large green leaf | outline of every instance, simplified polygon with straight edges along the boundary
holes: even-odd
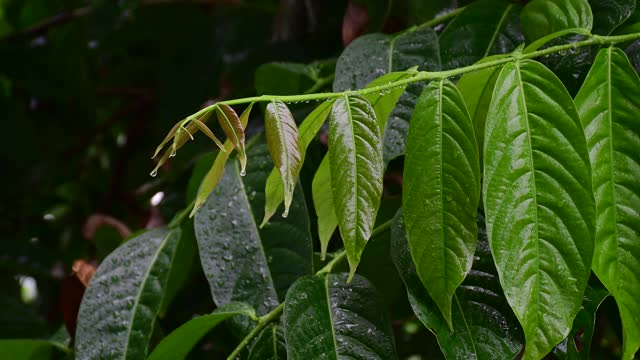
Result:
[[[589,0],[590,7],[595,15],[593,21],[593,28],[592,32],[595,34],[608,35],[612,32],[628,19],[633,13],[636,7],[636,0]]]
[[[410,303],[419,320],[436,335],[441,349],[447,359],[512,359],[522,347],[522,335],[517,321],[504,296],[490,252],[484,229],[484,218],[478,215],[478,245],[472,269],[454,295],[452,314],[453,333],[449,329],[447,323],[436,305],[427,292],[418,276],[411,255],[401,211],[392,222],[391,235],[391,255],[396,267],[406,286]]]
[[[75,342],[76,356],[80,359],[95,359],[107,357],[113,359],[138,359],[147,356],[148,344],[153,330],[156,317],[162,303],[174,256],[180,240],[180,229],[171,230],[158,229],[145,232],[128,241],[108,256],[98,268],[85,293],[79,310]]]
[[[624,358],[631,359],[640,346],[640,241],[640,120],[638,116],[640,109],[640,80],[623,51],[615,48],[608,48],[600,51],[586,80],[576,98],[576,102],[586,134],[593,170],[593,185],[596,201],[597,219],[595,243],[596,248],[593,264],[594,272],[613,295],[619,307],[623,325],[624,341]]]
[[[287,217],[303,159],[299,146],[298,133],[298,129],[293,116],[287,106],[283,102],[274,100],[269,103],[266,108],[265,121],[265,130],[269,152],[280,175],[283,188],[284,198],[284,208],[283,217]]]
[[[435,71],[440,70],[440,58],[437,35],[433,30],[427,27],[416,27],[395,35],[371,34],[360,37],[353,41],[343,52],[337,62],[333,91],[340,91],[363,88],[374,80],[385,74],[396,71],[403,71],[418,66],[418,70],[429,71]],[[409,126],[409,121],[416,100],[425,84],[410,84],[401,96],[387,120],[383,119],[378,120],[385,123],[383,148],[385,164],[395,158],[404,154],[405,142]]]
[[[348,274],[329,274],[325,276],[309,276],[299,279],[291,288],[286,298],[282,321],[284,326],[288,359],[292,360],[325,359],[372,359],[389,360],[397,358],[390,323],[385,312],[381,311],[383,304],[381,296],[365,278],[356,275],[350,283],[346,282]]]
[[[375,112],[367,100],[359,96],[345,96],[336,100],[332,109],[329,125],[330,130],[329,153],[331,180],[334,204],[340,230],[352,275],[354,274],[367,241],[372,233],[383,187],[382,179],[383,173],[382,145],[379,127],[376,118]]]
[[[456,85],[463,98],[472,121],[480,158],[482,156],[487,112],[491,101],[496,80],[500,71],[500,67],[494,67],[468,73],[462,76]]]
[[[519,14],[522,7],[514,2],[503,0],[482,0],[474,2],[470,5],[448,25],[439,40],[443,69],[451,69],[470,65],[489,55],[509,53],[524,41],[519,22]]]
[[[47,340],[25,339],[0,339],[0,358],[4,359],[19,360],[39,360],[52,358],[52,354],[53,350],[57,350],[58,352],[69,353],[69,349],[65,346],[56,342]]]
[[[274,360],[285,359],[287,358],[286,347],[282,326],[278,324],[271,324],[262,331],[251,348],[248,356],[248,360]]]
[[[404,215],[411,252],[419,277],[451,328],[451,315],[452,297],[471,267],[477,241],[476,212],[480,197],[480,174],[478,154],[473,127],[462,97],[453,83],[443,80],[428,85],[419,98],[412,117],[407,142],[403,180],[403,203]]]
[[[273,167],[264,138],[261,136],[253,141],[247,149],[248,156],[252,159],[247,169],[252,175],[241,178],[237,160],[230,160],[219,183],[195,217],[194,226],[200,254],[200,260],[209,283],[214,301],[219,306],[236,301],[245,302],[256,308],[258,314],[263,315],[276,306],[284,297],[288,288],[298,277],[312,273],[312,247],[308,214],[303,194],[299,187],[295,192],[290,216],[286,219],[278,217],[259,230],[257,223],[263,217],[264,203],[264,191],[266,179]]]
[[[306,151],[311,141],[315,138],[317,133],[324,123],[331,109],[333,102],[323,102],[305,118],[300,126],[298,134],[299,149],[300,153],[300,158],[304,161]],[[265,203],[264,218],[260,226],[264,226],[269,220],[274,215],[284,199],[284,189],[281,175],[278,173],[278,169],[274,168],[268,178],[265,187],[266,198]]]
[[[590,31],[593,26],[593,15],[588,0],[533,0],[526,5],[521,14],[522,27],[526,38],[528,42],[532,42],[546,35],[567,29],[578,28],[582,28]]]
[[[222,322],[234,316],[241,315],[247,316],[257,320],[254,309],[248,305],[240,303],[229,303],[210,314],[197,317],[185,323],[165,337],[156,347],[149,357],[148,360],[159,360],[164,359],[168,360],[181,359],[185,359],[193,347],[212,329]]]
[[[574,103],[560,81],[544,66],[532,60],[524,60],[505,65],[498,78],[487,118],[484,154],[485,164],[483,190],[489,240],[505,294],[524,329],[527,344],[524,359],[540,359],[568,335],[574,317],[578,311],[589,274],[593,252],[593,234],[595,222],[594,202],[591,187],[591,175],[586,141]]]
[[[588,285],[585,291],[581,308],[576,317],[570,334],[565,340],[554,349],[554,355],[560,360],[589,360],[590,348],[594,332],[594,328],[596,320],[596,314],[600,305],[610,294],[606,289],[601,286],[594,286]]]
[[[313,179],[312,186],[312,195],[318,221],[318,233],[321,246],[321,259],[325,259],[328,246],[330,239],[338,225],[338,218],[336,214],[332,188],[331,171],[329,157],[325,156],[320,165]]]

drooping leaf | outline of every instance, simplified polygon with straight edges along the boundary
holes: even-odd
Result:
[[[232,317],[240,315],[247,316],[257,321],[255,311],[251,306],[241,303],[230,303],[217,309],[211,314],[197,317],[185,323],[166,336],[156,347],[148,358],[150,360],[164,360],[185,359],[193,347],[212,329],[222,322]]]
[[[427,27],[416,27],[395,35],[372,34],[359,37],[355,40],[344,50],[337,63],[333,91],[340,91],[363,88],[374,80],[385,74],[396,71],[403,71],[418,66],[418,70],[427,71],[440,71],[440,57],[437,34],[433,30]],[[405,143],[409,125],[409,121],[416,100],[425,85],[415,83],[408,86],[406,90],[400,97],[385,123],[383,149],[385,164],[397,157],[404,154]],[[385,118],[378,120],[384,122]]]
[[[576,317],[570,334],[564,341],[555,348],[553,354],[560,360],[589,360],[590,348],[594,331],[597,310],[602,303],[610,294],[605,288],[588,285],[584,294],[581,308]]]
[[[298,135],[298,130],[293,116],[285,104],[280,101],[272,101],[266,106],[265,125],[265,129],[268,147],[276,169],[278,169],[283,184],[284,202],[284,207],[283,217],[287,217],[297,181],[298,176],[302,163],[302,156],[299,148]]]
[[[281,325],[277,324],[271,324],[262,331],[251,348],[248,356],[248,360],[272,360],[287,359],[286,346],[283,329]]]
[[[562,30],[576,28],[582,28],[591,31],[593,24],[593,14],[590,6],[588,0],[533,0],[526,5],[522,11],[521,16],[522,26],[527,42],[532,42],[546,35],[554,33]]]
[[[488,244],[484,227],[484,217],[478,215],[478,225],[479,229],[477,250],[471,271],[456,292],[452,309],[452,322],[454,331],[451,332],[443,316],[427,292],[417,274],[410,252],[402,215],[399,211],[391,226],[391,255],[396,267],[406,286],[410,303],[418,319],[431,331],[436,335],[441,349],[447,359],[513,359],[522,346],[522,334],[516,318],[509,306],[502,290]]]
[[[576,103],[585,130],[593,172],[593,188],[595,195],[597,216],[593,270],[615,299],[619,308],[623,326],[624,342],[624,358],[631,359],[640,346],[640,265],[640,158],[639,154],[640,136],[640,120],[637,115],[640,110],[640,100],[636,95],[640,93],[640,80],[623,51],[615,48],[608,48],[600,51],[586,80],[576,98]]]
[[[246,170],[246,166],[247,158],[245,152],[245,140],[244,127],[247,125],[243,125],[241,120],[233,109],[229,106],[223,103],[219,103],[216,108],[216,112],[220,125],[238,153],[241,167],[241,173],[244,174]]]
[[[105,259],[99,267],[85,293],[79,310],[75,343],[76,356],[80,359],[90,359],[106,357],[113,359],[138,359],[147,356],[148,345],[154,325],[156,316],[161,306],[174,257],[180,238],[180,229],[171,230],[157,229],[142,233],[118,248]]]
[[[301,160],[304,161],[306,150],[325,121],[331,109],[333,102],[323,102],[307,116],[300,126],[298,134],[298,138],[300,155]],[[260,227],[264,226],[275,213],[284,199],[284,192],[282,178],[275,167],[268,177],[265,187],[266,200],[265,201],[265,214]]]
[[[338,218],[336,214],[332,188],[331,171],[329,156],[325,156],[320,165],[314,177],[312,184],[312,190],[313,200],[318,220],[318,231],[321,247],[321,259],[324,260],[326,256],[328,246],[330,239],[338,225]]]
[[[442,62],[442,69],[447,70],[470,65],[489,55],[509,53],[522,43],[524,39],[518,17],[522,7],[514,2],[499,0],[480,0],[472,3],[446,27],[439,40]]]
[[[372,232],[382,192],[383,161],[382,156],[382,144],[379,127],[372,107],[362,96],[346,96],[336,100],[332,108],[329,125],[330,131],[329,154],[331,181],[335,210],[351,270],[351,275],[354,274],[365,246]]]
[[[505,65],[499,75],[488,114],[485,134],[483,195],[489,241],[505,295],[523,327],[526,339],[525,359],[540,359],[568,335],[574,317],[578,311],[590,272],[591,261],[593,254],[593,237],[595,214],[589,159],[583,130],[573,101],[557,77],[541,64],[530,59]]]
[[[608,35],[611,33],[628,19],[634,11],[636,6],[636,0],[589,0],[589,4],[594,15],[592,33],[602,35]]]
[[[347,284],[347,274],[329,274],[325,276],[309,276],[301,278],[294,283],[286,297],[282,320],[286,341],[288,360],[327,359],[375,359],[386,360],[397,359],[390,323],[385,312],[380,310],[383,305],[381,296],[365,278],[357,275]]]
[[[264,138],[262,136],[253,140],[247,151],[252,160],[248,168],[251,172],[251,176],[241,177],[238,161],[234,160],[228,162],[220,182],[195,217],[194,225],[202,266],[209,283],[214,302],[219,306],[236,301],[245,302],[254,307],[259,315],[263,315],[279,304],[279,300],[283,300],[288,288],[298,277],[312,273],[312,247],[308,214],[303,194],[299,187],[294,194],[291,215],[286,220],[280,217],[274,219],[261,229],[256,225],[263,216],[264,204],[264,187],[267,176],[273,167]]]
[[[224,171],[225,165],[234,145],[231,139],[227,139],[224,144],[224,152],[219,152],[215,159],[213,164],[208,172],[202,181],[198,190],[194,207],[190,214],[191,218],[205,202],[220,180]],[[246,127],[253,104],[251,103],[240,117],[240,123],[243,129]]]
[[[48,359],[52,358],[53,351],[67,353],[70,351],[66,347],[59,343],[47,340],[25,339],[0,339],[0,358],[4,359],[21,360]]]
[[[479,156],[482,157],[485,127],[487,113],[492,97],[496,81],[501,68],[499,67],[494,67],[464,74],[457,83],[456,85],[463,98],[472,121]]]
[[[452,329],[451,312],[453,296],[471,267],[477,241],[476,212],[480,197],[480,174],[478,154],[473,127],[463,100],[455,85],[445,80],[430,83],[420,96],[414,110],[408,135],[403,178],[403,206],[406,229],[412,256],[420,279]]]

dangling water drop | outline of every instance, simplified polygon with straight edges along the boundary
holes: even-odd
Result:
[[[282,217],[284,218],[287,218],[288,217],[289,209],[288,208],[282,213]]]
[[[240,172],[240,176],[244,177],[246,174],[246,169],[242,169]]]
[[[175,149],[170,155],[170,157],[175,157],[177,153],[177,152]]]
[[[156,177],[157,175],[157,171],[155,168],[150,174],[151,177]]]

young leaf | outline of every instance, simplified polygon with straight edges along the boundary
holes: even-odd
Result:
[[[301,278],[294,283],[287,295],[282,319],[286,341],[288,360],[329,359],[397,359],[391,326],[385,312],[381,310],[383,303],[381,296],[366,279],[356,274],[350,283],[346,282],[347,274],[329,274],[325,276],[308,276]]]
[[[175,252],[180,240],[180,229],[168,230],[158,229],[145,232],[128,241],[109,255],[99,267],[84,295],[78,315],[78,325],[75,342],[76,356],[80,358],[100,358],[106,356],[116,359],[137,359],[146,357],[148,344],[154,327],[155,319],[165,295],[165,290]]]
[[[403,200],[404,217],[412,256],[420,278],[452,330],[451,315],[452,299],[457,287],[461,284],[471,267],[477,241],[476,212],[480,197],[480,171],[473,127],[461,95],[451,82],[443,80],[428,85],[419,98],[411,120],[405,158]]]
[[[339,225],[352,275],[354,274],[365,246],[372,232],[382,192],[383,163],[380,131],[373,109],[366,99],[359,96],[345,97],[336,100],[332,109],[329,126],[330,130],[329,151],[331,181],[336,214],[338,218]]]
[[[456,290],[452,310],[453,333],[449,329],[447,323],[436,305],[427,292],[418,276],[411,255],[401,211],[399,211],[393,221],[391,229],[391,257],[407,289],[409,301],[414,312],[420,321],[437,336],[439,346],[447,359],[513,359],[522,347],[522,332],[514,315],[503,293],[493,261],[487,240],[483,217],[478,215],[478,244],[472,269],[460,287]]]
[[[302,156],[299,148],[298,135],[298,130],[293,116],[285,104],[280,101],[272,101],[266,106],[265,125],[265,129],[268,147],[276,168],[279,172],[282,181],[284,197],[284,207],[283,217],[287,216],[300,169],[302,164]]]
[[[338,219],[336,213],[332,189],[331,170],[329,156],[325,156],[320,165],[314,177],[312,184],[312,192],[313,200],[317,216],[318,228],[318,233],[321,246],[321,259],[324,260],[326,256],[328,246],[330,239],[338,225]]]
[[[225,133],[238,153],[241,167],[241,174],[246,173],[246,166],[247,158],[245,152],[245,140],[244,127],[247,125],[243,125],[241,120],[238,117],[235,111],[228,105],[222,103],[217,104],[216,111],[219,122]]]
[[[248,356],[248,360],[272,360],[285,359],[287,358],[286,347],[283,328],[278,324],[271,324],[262,331],[251,348]]]
[[[640,169],[640,120],[637,115],[640,111],[640,80],[622,50],[611,47],[600,51],[586,80],[576,98],[576,103],[586,134],[593,170],[593,188],[595,193],[597,221],[595,243],[596,250],[593,261],[593,270],[613,296],[618,304],[623,325],[624,343],[624,359],[631,359],[640,346],[640,255]]]
[[[257,321],[255,310],[251,306],[242,303],[230,303],[217,309],[213,313],[194,318],[180,326],[164,338],[156,347],[148,358],[150,360],[164,360],[185,359],[193,347],[212,329],[222,322],[232,317],[239,315],[247,316]]]
[[[304,161],[307,148],[325,121],[331,109],[333,102],[324,102],[308,115],[302,123],[299,129],[298,138],[301,161]],[[278,173],[278,169],[274,168],[268,178],[265,187],[266,200],[265,203],[265,215],[260,227],[263,227],[275,213],[284,199],[284,194],[282,176]]]
[[[256,308],[258,314],[263,315],[275,307],[284,297],[288,288],[298,277],[312,273],[312,242],[308,214],[303,194],[299,186],[294,195],[291,214],[287,219],[278,218],[259,230],[256,222],[263,217],[265,180],[273,165],[263,136],[255,139],[247,149],[249,156],[254,160],[248,166],[253,176],[241,177],[237,160],[228,162],[220,182],[195,217],[194,225],[202,266],[209,283],[214,301],[219,306],[235,301],[245,302]]]
[[[234,146],[231,140],[227,139],[224,144],[224,151],[219,152],[211,168],[205,176],[199,187],[194,207],[189,216],[193,217],[196,212],[204,203],[210,194],[217,185],[221,178],[225,167],[226,162]],[[250,113],[254,104],[251,103],[240,117],[240,123],[243,129],[246,127]]]
[[[527,42],[532,42],[545,36],[562,30],[576,28],[582,28],[590,31],[593,26],[593,15],[588,0],[533,0],[526,5],[521,13],[521,19],[522,25]]]
[[[524,329],[526,340],[525,359],[540,359],[569,334],[573,319],[579,308],[589,275],[593,250],[593,237],[595,214],[589,159],[583,131],[574,103],[562,84],[552,72],[532,59],[506,64],[499,74],[488,115],[485,134],[483,191],[489,241],[505,294]]]
[[[470,65],[489,55],[509,53],[525,40],[520,27],[518,16],[522,6],[513,2],[501,0],[481,0],[472,3],[445,28],[439,40],[443,69],[451,69]]]
[[[404,32],[394,35],[373,34],[362,36],[353,41],[343,52],[337,62],[333,90],[338,91],[363,88],[382,75],[396,71],[402,72],[417,66],[419,70],[428,71],[435,71],[440,70],[440,54],[437,34],[430,27],[414,27]],[[383,153],[385,165],[395,158],[404,154],[405,142],[409,126],[409,121],[417,98],[424,87],[425,83],[416,83],[407,86],[406,90],[400,97],[388,118],[382,118],[377,121],[385,124],[383,146]]]

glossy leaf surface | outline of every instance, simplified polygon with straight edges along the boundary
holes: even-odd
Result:
[[[153,360],[162,360],[185,359],[193,347],[212,329],[222,322],[234,316],[241,315],[247,316],[256,319],[255,310],[251,307],[245,304],[239,303],[231,303],[220,308],[208,315],[199,316],[185,323],[169,334],[159,343],[151,354],[148,359]]]
[[[439,40],[443,69],[451,69],[470,65],[489,55],[507,53],[513,50],[524,41],[519,22],[519,13],[522,7],[514,2],[499,0],[481,0],[472,3],[446,27]]]
[[[362,36],[353,41],[343,52],[337,62],[333,91],[340,91],[363,88],[376,79],[385,74],[393,72],[403,72],[418,65],[418,70],[431,71],[440,70],[440,58],[437,35],[433,30],[427,27],[418,27],[393,36],[380,34],[373,34]],[[380,122],[385,122],[383,150],[385,164],[395,158],[404,154],[405,145],[411,114],[417,98],[425,84],[413,84],[408,86],[405,92],[401,95],[387,120],[379,118]]]
[[[301,160],[304,161],[307,148],[316,135],[319,130],[322,126],[327,118],[332,106],[333,102],[323,102],[306,117],[300,126],[298,134],[298,139],[300,155]],[[281,175],[278,173],[278,169],[274,168],[268,178],[265,187],[265,193],[266,195],[264,217],[260,226],[264,226],[275,213],[284,199],[284,189]]]
[[[246,168],[247,157],[245,151],[245,140],[244,127],[247,125],[243,125],[241,120],[233,109],[229,106],[223,103],[219,103],[216,108],[216,112],[219,122],[227,137],[231,142],[238,153],[238,157],[240,161],[241,168],[241,172],[244,173]]]
[[[455,85],[448,81],[438,81],[429,84],[418,99],[412,118],[407,143],[403,180],[403,204],[405,223],[412,256],[420,279],[451,327],[451,315],[452,297],[471,267],[477,241],[476,212],[480,197],[480,174],[478,154],[473,127],[463,100]]]
[[[282,320],[285,332],[288,360],[325,359],[375,359],[386,360],[397,359],[390,323],[384,311],[380,311],[383,305],[381,296],[364,277],[356,275],[350,283],[346,282],[348,274],[329,274],[325,276],[307,276],[296,281],[287,295]]]
[[[626,21],[633,13],[636,7],[636,0],[588,0],[594,16],[592,33],[596,34],[603,35],[608,35]]]
[[[590,167],[586,143],[578,115],[572,100],[560,81],[545,66],[530,60],[506,64],[499,75],[487,119],[484,154],[485,163],[483,189],[488,238],[505,294],[524,329],[526,340],[525,359],[540,359],[568,335],[574,317],[578,311],[590,272],[591,261],[593,254],[593,236],[595,216]]]
[[[338,218],[336,214],[331,181],[331,170],[329,156],[325,156],[320,165],[314,177],[312,184],[312,188],[313,200],[318,220],[318,231],[321,247],[321,258],[324,259],[326,255],[327,249],[330,239],[338,225]]]
[[[241,177],[238,162],[234,160],[228,162],[220,182],[195,217],[194,225],[202,266],[209,283],[214,301],[218,306],[237,301],[245,302],[254,307],[260,316],[274,308],[283,299],[288,288],[296,278],[312,272],[312,249],[308,215],[304,198],[299,189],[294,195],[291,215],[286,219],[279,218],[273,220],[262,229],[258,229],[257,222],[263,217],[264,201],[264,187],[267,177],[273,166],[263,137],[258,137],[246,151],[253,161],[248,166],[251,176]]]
[[[299,146],[298,133],[298,129],[292,114],[285,104],[280,101],[272,101],[266,106],[265,125],[265,131],[270,155],[274,162],[275,167],[279,172],[283,186],[284,200],[284,211],[283,216],[287,217],[297,181],[298,176],[303,160]]]
[[[338,222],[351,270],[351,274],[355,273],[361,254],[372,232],[382,193],[383,160],[382,155],[382,141],[379,128],[374,110],[365,98],[358,96],[345,97],[336,100],[332,108],[329,126],[330,130],[329,149],[330,170],[334,204]]]
[[[522,25],[527,41],[532,42],[546,35],[554,33],[562,30],[576,28],[582,28],[590,31],[593,26],[593,14],[590,6],[588,0],[533,0],[526,5],[521,14]]]
[[[623,323],[624,345],[624,358],[630,359],[640,346],[640,294],[640,122],[638,116],[640,109],[640,80],[622,50],[610,48],[600,51],[590,72],[575,100],[585,129],[593,170],[593,185],[596,201],[597,216],[595,244],[596,249],[593,264],[593,270],[614,297],[618,305]]]
[[[439,346],[447,359],[511,359],[519,352],[522,345],[522,334],[517,320],[504,296],[489,248],[484,227],[484,217],[478,216],[479,233],[477,250],[472,268],[462,284],[455,292],[452,313],[453,333],[449,329],[447,323],[436,305],[427,292],[419,278],[413,263],[405,230],[404,221],[400,211],[393,221],[391,229],[391,256],[407,289],[409,301],[414,312],[420,321],[437,336]]]
[[[147,356],[148,345],[154,325],[156,316],[160,308],[172,263],[180,238],[180,231],[158,229],[145,232],[128,241],[113,252],[104,260],[93,277],[84,295],[78,315],[78,327],[76,331],[75,350],[78,359],[94,359],[106,357],[114,359],[138,359]]]

